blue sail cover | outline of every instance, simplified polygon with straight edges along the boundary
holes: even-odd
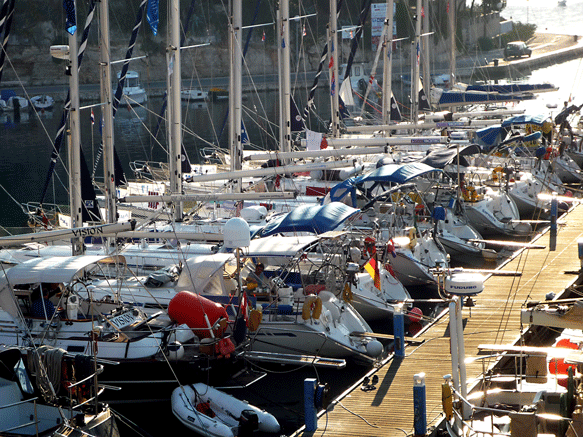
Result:
[[[309,232],[319,234],[336,229],[339,226],[346,220],[361,211],[339,202],[333,202],[325,205],[301,205],[290,212],[275,218],[264,227],[260,234],[263,237],[286,232]]]
[[[501,125],[503,127],[509,127],[512,125],[535,124],[534,125],[542,126],[544,122],[548,117],[542,114],[537,115],[521,115],[509,118],[503,121]]]
[[[480,129],[475,130],[476,141],[483,146],[488,150],[498,144],[501,140],[501,134],[502,130],[501,125],[498,124],[487,127]]]
[[[402,184],[407,182],[415,178],[434,171],[442,171],[431,166],[420,162],[414,162],[403,164],[389,164],[378,168],[366,174],[356,177],[350,178],[332,187],[329,193],[330,199],[333,203],[340,201],[349,194],[352,194],[352,200],[353,206],[356,206],[356,190],[359,185],[363,185],[367,182],[376,182]]]

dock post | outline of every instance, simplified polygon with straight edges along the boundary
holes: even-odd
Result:
[[[404,327],[404,316],[401,305],[397,305],[394,307],[393,318],[394,331],[395,347],[394,345],[395,356],[405,358],[405,350]]]
[[[414,384],[413,388],[414,404],[414,431],[416,436],[425,436],[427,427],[426,418],[426,396],[425,373],[419,373],[414,375]]]
[[[315,378],[306,378],[304,381],[304,404],[305,426],[305,430],[308,432],[313,432],[317,430],[317,412],[315,402],[315,393],[317,381]]]
[[[551,216],[550,221],[550,234],[549,251],[556,251],[557,227],[557,218],[558,206],[557,193],[553,191],[552,196],[550,212]]]
[[[583,271],[583,239],[579,239],[577,240],[578,248],[578,255],[581,265],[581,271]]]

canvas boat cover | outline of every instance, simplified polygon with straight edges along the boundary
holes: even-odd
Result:
[[[356,190],[358,186],[362,186],[367,182],[378,182],[400,184],[405,183],[415,178],[434,171],[443,171],[422,162],[413,162],[404,164],[389,164],[378,168],[366,174],[343,181],[332,188],[329,193],[329,199],[333,202],[339,202],[347,196],[352,194],[352,204],[356,207]]]
[[[283,236],[271,235],[273,236],[259,238],[251,240],[248,252],[245,253],[253,257],[293,257],[299,252],[304,250],[308,246],[318,240],[318,236]]]
[[[455,164],[457,163],[458,148],[455,146],[451,146],[448,148],[440,148],[432,151],[422,159],[419,161],[432,167],[442,169],[447,165],[452,163]],[[459,159],[460,166],[470,166],[464,157],[464,156],[478,154],[482,152],[478,145],[472,144],[465,146],[459,147],[460,161]]]
[[[542,114],[536,115],[520,115],[508,118],[502,122],[501,127],[509,127],[512,125],[518,125],[531,124],[539,126],[542,126],[547,119],[549,117]]]
[[[125,263],[125,258],[121,256],[113,257],[105,255],[79,255],[81,256],[63,257],[44,257],[23,262],[6,270],[2,278],[12,285],[40,283],[69,283],[87,267],[100,262],[111,262],[116,261]]]
[[[333,202],[323,205],[300,205],[290,212],[273,218],[263,229],[260,234],[264,237],[280,233],[291,232],[308,232],[318,234],[330,231],[335,229],[351,217],[360,212],[360,210],[338,202]]]

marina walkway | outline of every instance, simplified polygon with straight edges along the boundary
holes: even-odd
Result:
[[[405,347],[405,359],[392,359],[376,371],[379,381],[375,390],[361,391],[362,382],[352,387],[330,406],[327,413],[319,417],[317,431],[313,433],[299,430],[293,436],[367,436],[402,437],[414,434],[413,379],[415,374],[425,372],[428,431],[438,425],[442,418],[441,389],[444,375],[452,373],[449,339],[449,318],[447,313],[421,334],[417,339],[424,342],[420,345]],[[490,276],[486,281],[484,291],[475,298],[475,307],[463,309],[465,348],[466,357],[477,356],[479,344],[511,344],[518,339],[520,332],[520,308],[528,300],[543,300],[548,292],[560,293],[577,279],[581,264],[578,255],[577,239],[583,238],[583,206],[575,207],[561,218],[555,251],[549,251],[549,232],[539,237],[537,244],[545,245],[545,249],[523,250],[499,270],[523,272],[521,276]],[[469,382],[483,373],[481,360],[467,366],[467,377]]]

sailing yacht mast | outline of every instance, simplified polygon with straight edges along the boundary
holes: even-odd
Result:
[[[289,0],[281,0],[278,17],[280,18],[279,27],[281,30],[281,42],[279,51],[280,57],[280,63],[282,66],[282,73],[281,82],[282,86],[281,101],[280,143],[280,150],[285,153],[291,151],[291,88],[290,73],[289,20]]]
[[[423,5],[421,10],[422,24],[421,22],[422,30],[422,34],[424,37],[421,42],[422,55],[423,84],[423,88],[427,97],[429,96],[431,85],[430,62],[430,53],[429,48],[430,44],[429,19],[428,0],[423,0]]]
[[[68,35],[69,49],[70,80],[69,81],[70,88],[69,141],[69,197],[71,212],[71,228],[75,228],[82,227],[82,204],[81,181],[81,162],[80,119],[79,80],[79,73],[78,54],[76,26]],[[83,254],[83,244],[81,238],[72,238],[72,256]],[[76,7],[75,0],[70,0],[74,10],[67,13],[76,16]]]
[[[111,73],[109,19],[108,0],[100,0],[100,78],[103,121],[102,136],[104,155],[104,174],[106,217],[106,223],[117,223],[117,212],[114,157],[113,118],[113,106],[111,82]]]
[[[340,120],[339,105],[339,101],[338,90],[339,92],[338,62],[340,62],[338,42],[337,25],[337,19],[338,15],[337,6],[337,0],[330,0],[330,22],[328,30],[329,48],[328,52],[329,54],[330,76],[331,104],[332,114],[331,112],[332,124],[332,136],[336,138],[340,133],[339,118]]]
[[[456,1],[452,0],[448,4],[448,20],[450,40],[450,87],[453,87],[456,82],[455,72],[456,64],[456,30],[455,25]]]
[[[168,60],[169,76],[168,80],[170,104],[168,108],[169,130],[169,139],[168,143],[169,153],[170,194],[182,194],[182,170],[181,166],[182,150],[181,146],[182,142],[181,120],[182,119],[180,99],[181,81],[181,59],[180,52],[181,48],[180,35],[180,0],[171,0],[169,8],[169,42],[167,52]],[[182,221],[183,209],[183,202],[178,202],[174,204],[174,220],[179,222]]]
[[[384,40],[384,58],[383,81],[382,108],[383,119],[383,124],[388,125],[390,121],[392,92],[392,53],[394,17],[393,11],[394,5],[394,0],[387,0],[386,21],[385,19],[386,31],[383,36]]]
[[[229,102],[230,106],[229,117],[230,115],[229,132],[231,167],[231,171],[242,170],[242,160],[243,156],[241,132],[242,126],[242,61],[243,59],[241,47],[242,17],[242,0],[232,0],[231,5],[232,11],[230,45],[231,62]],[[235,193],[242,192],[242,179],[234,179],[232,190]]]
[[[420,56],[421,26],[421,11],[422,7],[421,0],[417,0],[416,6],[415,33],[415,38],[412,45],[412,63],[411,86],[411,97],[412,103],[411,107],[412,115],[412,123],[417,125],[419,118],[419,96],[420,88],[419,90],[420,76],[420,66],[419,62]]]

